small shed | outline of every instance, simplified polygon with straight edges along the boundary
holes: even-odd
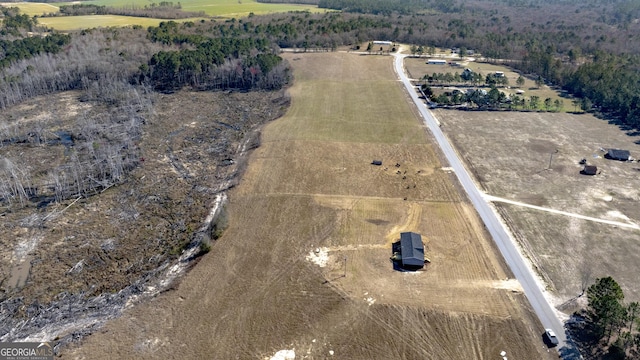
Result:
[[[370,163],[373,165],[380,166],[382,165],[382,161],[380,160],[374,160]]]
[[[581,173],[585,175],[597,175],[598,171],[597,166],[591,165],[585,165]]]
[[[424,246],[422,242],[421,235],[411,232],[404,232],[400,234],[400,247],[402,268],[412,270],[418,270],[423,268],[425,260],[424,255]]]
[[[606,158],[614,160],[627,161],[629,160],[630,156],[630,152],[627,150],[612,149],[608,149],[608,151],[605,155]]]

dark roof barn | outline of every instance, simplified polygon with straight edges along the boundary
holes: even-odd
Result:
[[[630,157],[630,152],[627,150],[611,149],[610,148],[605,156],[606,158],[615,160],[628,161]]]
[[[418,270],[424,267],[424,248],[421,237],[420,235],[412,232],[405,232],[400,234],[401,255],[402,267],[408,269]]]
[[[581,172],[582,174],[587,175],[596,175],[598,171],[597,166],[591,165],[585,165],[583,170]]]

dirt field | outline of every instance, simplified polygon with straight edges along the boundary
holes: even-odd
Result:
[[[640,208],[636,205],[640,199],[640,165],[636,162],[622,162],[604,159],[602,148],[628,149],[635,158],[640,154],[637,137],[629,136],[616,126],[588,115],[576,115],[557,113],[471,112],[439,110],[435,113],[444,130],[488,194],[529,204],[632,225],[640,223]],[[521,206],[496,203],[513,227],[520,243],[530,251],[529,255],[548,284],[560,308],[569,311],[573,310],[571,299],[577,295],[586,281],[589,285],[598,277],[611,276],[623,286],[627,301],[639,301],[640,289],[636,276],[640,271],[640,230],[526,208]],[[595,176],[580,175],[579,160],[586,157],[588,164],[596,165],[601,173]]]
[[[101,333],[88,337],[81,347],[66,350],[62,357],[73,359],[118,358],[156,358],[269,359],[295,352],[297,359],[495,359],[504,351],[512,359],[550,359],[558,356],[545,349],[540,335],[543,331],[485,232],[470,205],[462,198],[452,183],[452,175],[443,169],[423,127],[408,105],[392,70],[392,58],[338,53],[286,55],[295,68],[296,83],[290,90],[293,102],[286,116],[265,127],[261,146],[253,153],[243,180],[230,194],[228,231],[175,289],[128,311],[124,316],[106,325]],[[423,272],[395,272],[390,262],[391,242],[397,240],[401,231],[421,232],[430,263]],[[382,159],[383,166],[370,166],[372,159]]]

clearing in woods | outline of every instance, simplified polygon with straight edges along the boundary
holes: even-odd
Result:
[[[105,326],[104,332],[88,337],[81,347],[69,350],[69,358],[107,354],[111,357],[164,358],[268,359],[293,352],[301,358],[377,359],[498,359],[502,350],[512,359],[553,359],[541,341],[542,328],[501,259],[473,209],[454,184],[452,175],[445,171],[423,125],[406,101],[406,96],[392,69],[393,58],[342,53],[312,54],[284,54],[294,67],[296,81],[290,92],[293,101],[287,115],[265,127],[261,145],[251,156],[247,170],[240,184],[230,192],[229,228],[175,289],[131,310]],[[423,272],[395,272],[390,261],[391,245],[403,230],[422,233],[427,258],[431,260]],[[372,159],[382,159],[383,166],[371,166]]]

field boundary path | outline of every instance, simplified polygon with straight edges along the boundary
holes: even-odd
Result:
[[[556,311],[546,298],[532,270],[520,252],[501,219],[486,200],[483,194],[477,187],[459,158],[456,152],[450,144],[439,126],[438,122],[418,96],[415,88],[406,75],[404,68],[404,58],[408,56],[400,51],[394,54],[395,58],[394,67],[399,78],[406,88],[408,93],[418,109],[426,124],[456,175],[461,184],[495,242],[510,269],[521,284],[525,294],[537,316],[544,327],[552,329],[557,335],[559,340],[559,346],[561,354],[568,354],[567,358],[579,358],[576,347],[568,340],[564,330],[563,324]]]
[[[583,215],[545,207],[538,206],[508,199],[494,196],[485,193],[484,196],[486,201],[495,202],[499,202],[533,209],[566,216],[580,219],[595,222],[621,227],[635,229],[640,231],[640,225],[633,223],[627,223],[616,221],[597,218]]]

